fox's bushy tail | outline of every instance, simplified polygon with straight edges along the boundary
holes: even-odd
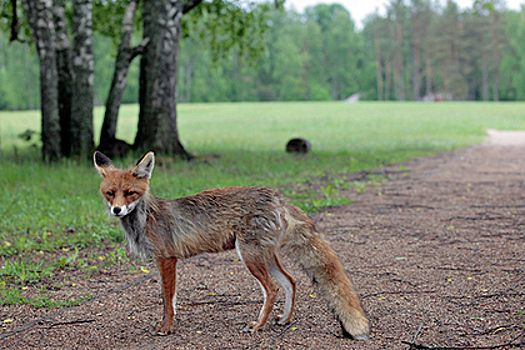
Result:
[[[369,339],[369,323],[360,302],[359,297],[346,273],[338,255],[320,236],[315,230],[313,222],[301,211],[297,207],[287,206],[288,214],[292,216],[291,220],[287,220],[289,225],[290,240],[287,245],[295,256],[308,275],[318,286],[341,325],[344,336],[359,340]]]

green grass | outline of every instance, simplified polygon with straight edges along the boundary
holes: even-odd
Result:
[[[160,158],[152,180],[152,189],[156,195],[172,198],[190,194],[208,188],[233,185],[261,185],[276,186],[308,182],[319,177],[333,179],[334,175],[371,169],[410,158],[458,148],[482,142],[487,128],[506,129],[525,129],[525,103],[449,103],[433,104],[411,103],[368,103],[348,104],[339,102],[261,103],[184,104],[179,106],[179,125],[182,141],[190,151],[202,155],[217,154],[221,157],[188,163]],[[62,246],[96,244],[103,240],[121,240],[118,228],[109,225],[98,192],[99,178],[90,163],[80,164],[67,161],[52,165],[46,165],[34,160],[39,158],[39,151],[27,146],[27,142],[18,139],[17,135],[28,129],[39,130],[40,117],[38,112],[0,112],[1,141],[5,157],[0,160],[2,174],[0,181],[0,253],[11,254],[34,250],[52,250]],[[136,129],[137,106],[129,105],[122,108],[118,136],[131,142]],[[283,152],[286,141],[297,135],[311,140],[313,152],[307,156],[293,156]],[[97,109],[95,127],[97,131],[101,126],[102,109]],[[134,160],[128,159],[124,165],[132,164]]]
[[[58,308],[68,306],[80,305],[82,302],[93,298],[92,294],[85,296],[79,296],[73,299],[57,301],[52,299],[52,293],[48,293],[45,291],[41,291],[42,295],[37,295],[36,297],[30,298],[23,296],[21,290],[14,286],[10,286],[8,287],[0,285],[0,305],[29,304],[36,308]]]
[[[182,140],[188,150],[203,157],[190,163],[158,157],[151,185],[154,194],[166,198],[174,198],[214,187],[236,185],[262,185],[279,187],[305,209],[312,211],[328,206],[350,203],[339,193],[345,184],[338,182],[338,175],[371,169],[417,157],[455,149],[483,142],[487,128],[525,130],[525,103],[387,103],[298,102],[294,103],[243,103],[187,104],[179,105],[179,128]],[[3,155],[0,159],[0,254],[4,271],[0,276],[13,277],[5,269],[13,269],[13,259],[38,251],[56,251],[62,248],[96,246],[123,240],[118,225],[105,215],[103,202],[98,193],[99,178],[90,162],[78,163],[66,161],[48,166],[39,162],[38,141],[23,141],[17,136],[28,129],[38,131],[40,124],[39,111],[23,112],[0,112],[0,129]],[[132,142],[136,129],[138,108],[134,104],[122,107],[119,123],[119,137]],[[298,136],[310,139],[313,151],[306,156],[294,156],[283,152],[287,140]],[[317,183],[317,192],[296,192],[297,184]],[[96,109],[95,129],[99,133],[103,109]],[[55,268],[67,266],[69,261],[54,261]],[[130,166],[136,160],[131,158],[116,164]]]
[[[50,266],[43,266],[43,263],[35,263],[28,260],[24,260],[18,261],[14,261],[6,261],[3,268],[0,271],[0,276],[4,280],[12,280],[14,284],[18,284],[25,285],[25,284],[41,280],[43,278],[50,276],[52,273]]]

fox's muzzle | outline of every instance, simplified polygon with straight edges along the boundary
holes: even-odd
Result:
[[[118,218],[121,218],[127,215],[132,212],[135,208],[138,202],[139,201],[136,201],[129,204],[130,205],[116,206],[111,206],[110,204],[110,214]]]

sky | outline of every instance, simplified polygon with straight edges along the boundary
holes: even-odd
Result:
[[[358,28],[362,28],[362,22],[368,14],[374,13],[378,9],[381,14],[384,14],[384,9],[389,0],[286,0],[285,5],[287,9],[293,8],[302,13],[305,7],[315,5],[321,3],[328,3],[326,4],[338,3],[342,5],[347,9],[348,9]],[[508,8],[518,10],[520,9],[520,4],[525,4],[525,0],[507,0],[506,2]],[[464,8],[471,7],[474,1],[475,0],[454,0],[460,8]],[[445,0],[440,0],[444,3],[445,3]]]

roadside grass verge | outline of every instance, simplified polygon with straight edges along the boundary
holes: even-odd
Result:
[[[183,162],[176,159],[158,156],[151,184],[153,194],[167,199],[188,195],[208,188],[238,185],[250,186],[259,185],[278,187],[299,206],[310,212],[336,205],[348,204],[349,200],[341,195],[341,190],[353,187],[359,192],[372,183],[355,184],[344,181],[344,174],[368,171],[416,157],[436,154],[483,142],[486,128],[514,130],[525,130],[525,103],[389,103],[296,102],[292,103],[227,103],[179,105],[179,127],[182,141],[189,151],[199,155],[195,161]],[[73,269],[90,271],[101,262],[98,255],[78,257],[78,250],[110,246],[115,259],[108,256],[104,263],[116,263],[122,256],[122,236],[117,222],[107,217],[98,190],[100,180],[90,161],[76,162],[66,160],[50,165],[39,162],[39,141],[34,135],[30,141],[22,141],[18,135],[29,129],[39,132],[40,118],[38,111],[24,112],[0,112],[0,129],[3,154],[0,158],[0,290],[0,299],[24,302],[16,296],[18,290],[27,285],[38,285],[39,281],[52,278],[54,270]],[[138,108],[134,104],[122,108],[119,123],[119,138],[132,142],[136,129]],[[287,141],[294,137],[304,137],[312,142],[312,152],[302,156],[286,154],[284,148]],[[140,154],[123,160],[116,160],[116,166],[131,166]],[[96,109],[95,131],[101,127],[103,109]],[[44,295],[42,305],[53,305]],[[375,182],[385,181],[379,177]]]

